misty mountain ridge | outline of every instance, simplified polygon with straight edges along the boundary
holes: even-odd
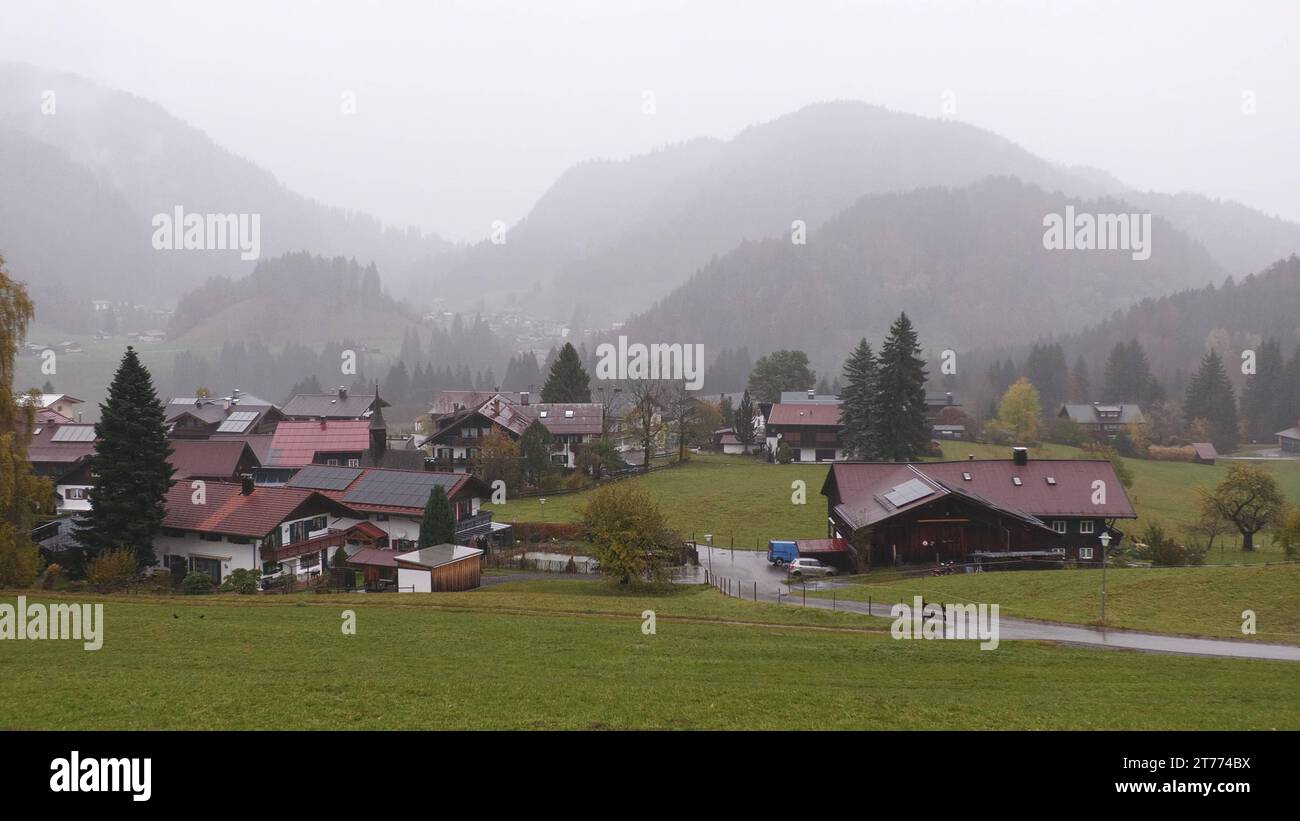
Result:
[[[454,248],[448,241],[415,230],[387,228],[369,215],[324,205],[286,189],[270,172],[216,144],[208,135],[168,113],[162,106],[126,92],[107,89],[78,76],[15,63],[0,63],[0,179],[24,181],[22,202],[6,204],[0,224],[0,244],[12,272],[21,279],[89,290],[85,298],[123,298],[141,301],[171,300],[215,274],[242,275],[255,267],[232,251],[154,252],[152,216],[171,213],[179,206],[189,213],[261,214],[262,254],[269,257],[306,248],[323,255],[343,255],[375,262],[385,269],[391,286],[399,289],[413,266]],[[93,195],[94,210],[89,210],[70,193],[85,189]]]
[[[881,339],[900,310],[910,315],[929,354],[949,348],[960,354],[1086,328],[1141,299],[1224,279],[1227,274],[1202,246],[1162,218],[1152,217],[1151,259],[1138,260],[1130,250],[1063,251],[1044,248],[1044,216],[1074,206],[1078,212],[1123,213],[1134,210],[1127,202],[1106,197],[1084,201],[1004,177],[984,180],[963,188],[927,188],[909,192],[868,196],[821,225],[809,228],[806,245],[796,245],[787,237],[747,242],[701,269],[690,280],[621,330],[631,338],[703,342],[710,357],[722,349],[746,346],[754,356],[780,347],[805,350],[820,373],[837,373],[843,358],[858,338]]]
[[[1236,204],[1187,193],[1174,195],[1135,191],[1099,168],[1063,166],[1043,160],[1005,138],[968,124],[895,112],[862,102],[840,101],[810,105],[772,121],[751,126],[729,141],[699,139],[624,160],[582,163],[561,176],[522,221],[508,230],[505,244],[477,243],[462,256],[443,257],[451,270],[431,270],[430,288],[471,275],[493,299],[520,300],[560,318],[585,315],[590,325],[601,325],[639,311],[716,257],[744,242],[789,234],[794,219],[816,226],[867,194],[903,192],[926,187],[961,187],[990,176],[1012,176],[1041,188],[1083,198],[1120,197],[1132,208],[1148,210],[1198,239],[1225,271],[1242,276],[1300,248],[1300,226]],[[1178,286],[1202,285],[1202,281],[1182,281]]]

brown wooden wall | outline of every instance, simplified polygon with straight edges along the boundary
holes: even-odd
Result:
[[[431,570],[431,592],[453,592],[469,590],[479,587],[480,583],[482,566],[482,556],[477,556],[450,563]]]

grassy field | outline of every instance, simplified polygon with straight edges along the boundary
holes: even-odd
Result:
[[[1115,568],[1107,572],[1107,624],[1113,627],[1206,636],[1241,638],[1242,611],[1250,609],[1257,615],[1257,640],[1300,644],[1300,565],[1285,565],[1202,568]],[[1003,615],[1086,624],[1099,622],[1101,573],[1094,570],[1053,571],[988,573],[875,581],[869,576],[858,577],[865,583],[835,590],[838,599],[908,602],[920,594],[925,601],[998,604]]]
[[[974,642],[895,641],[857,617],[725,599],[706,587],[623,595],[598,582],[519,582],[471,594],[170,599],[106,598],[104,648],[88,653],[72,641],[0,641],[0,728],[108,729],[361,728],[1075,728],[1213,728],[1300,729],[1300,693],[1294,664],[1187,658],[1004,642],[997,651],[982,652]],[[356,610],[356,636],[342,635],[340,615],[344,609]],[[641,609],[657,611],[657,634],[642,634]]]
[[[743,457],[693,453],[686,464],[629,480],[638,483],[656,498],[670,525],[688,538],[693,534],[702,541],[705,533],[713,533],[715,545],[729,546],[733,538],[736,547],[754,549],[756,542],[765,549],[769,538],[817,538],[826,536],[826,505],[819,491],[828,471],[826,465],[774,465]],[[537,498],[509,501],[504,505],[490,506],[499,521],[576,522],[587,493],[548,497],[544,506]],[[792,481],[803,480],[806,484],[806,505],[792,504]]]
[[[744,457],[694,453],[685,465],[634,479],[656,498],[672,526],[687,536],[713,533],[715,545],[728,546],[734,536],[735,546],[750,549],[773,538],[817,538],[825,536],[825,499],[819,493],[829,467],[824,464],[775,465]],[[1157,519],[1174,531],[1194,520],[1196,487],[1210,488],[1222,480],[1227,470],[1227,462],[1213,466],[1127,459],[1135,480],[1128,492],[1140,517],[1137,523],[1121,523],[1119,528],[1136,533],[1148,520]],[[534,497],[491,507],[500,521],[576,522],[587,493],[548,497],[544,506]],[[1209,563],[1251,563],[1283,559],[1266,533],[1257,539],[1258,551],[1246,554],[1238,549],[1236,535],[1221,540],[1207,559]],[[1277,478],[1287,499],[1300,506],[1300,461],[1264,462],[1257,462]],[[1007,447],[958,442],[944,443],[945,459],[1007,457]],[[1081,458],[1084,453],[1075,447],[1046,445],[1031,450],[1031,458]],[[807,504],[791,505],[791,482],[798,478],[807,482]]]

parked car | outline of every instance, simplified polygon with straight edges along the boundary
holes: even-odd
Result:
[[[796,542],[787,540],[770,540],[767,556],[768,561],[778,567],[788,564],[799,558]]]
[[[798,558],[789,563],[788,573],[795,577],[805,576],[834,576],[837,572],[836,568],[822,564],[819,560],[810,558]]]

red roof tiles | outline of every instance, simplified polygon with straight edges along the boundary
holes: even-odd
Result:
[[[369,446],[369,422],[365,420],[328,420],[326,421],[283,421],[278,424],[267,456],[266,465],[276,467],[299,467],[312,464],[317,453],[325,452],[330,453],[365,452]]]

